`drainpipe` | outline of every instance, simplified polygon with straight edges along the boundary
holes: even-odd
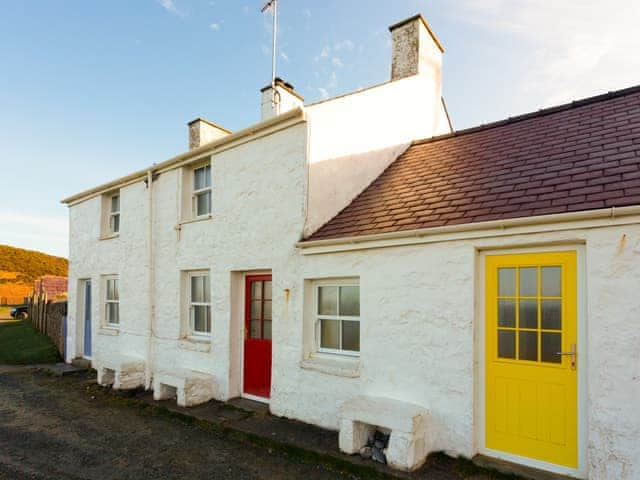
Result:
[[[151,379],[153,370],[152,366],[153,362],[153,346],[154,330],[155,304],[154,300],[155,282],[154,254],[153,243],[153,186],[154,174],[152,170],[147,170],[146,184],[148,192],[148,229],[147,234],[148,256],[148,311],[147,352],[145,366],[145,386],[146,390],[150,390],[152,383]]]

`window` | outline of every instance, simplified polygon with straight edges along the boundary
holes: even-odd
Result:
[[[109,205],[110,206],[108,222],[109,227],[109,231],[111,234],[115,234],[119,233],[120,219],[120,197],[119,192],[115,194],[111,195]]]
[[[107,277],[105,280],[105,323],[109,326],[118,326],[120,322],[119,321],[119,282],[117,277]]]
[[[191,272],[187,274],[188,282],[188,296],[189,302],[188,306],[189,312],[189,322],[190,334],[195,335],[209,335],[211,331],[211,308],[210,281],[208,272]]]
[[[337,283],[318,285],[316,289],[316,341],[320,352],[340,353],[350,355],[359,355],[360,349],[360,292],[358,284]]]
[[[101,223],[100,234],[100,239],[108,239],[116,237],[119,235],[120,225],[120,190],[115,190],[102,195]]]
[[[200,217],[210,215],[211,211],[211,167],[209,163],[208,165],[202,166],[193,170],[193,183],[192,206],[193,217]]]

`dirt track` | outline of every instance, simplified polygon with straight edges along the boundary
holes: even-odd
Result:
[[[81,382],[29,372],[0,373],[0,480],[105,479],[285,479],[343,479],[355,477],[320,466],[304,463],[281,452],[274,452],[197,427],[167,416],[158,416],[101,396],[92,396]]]

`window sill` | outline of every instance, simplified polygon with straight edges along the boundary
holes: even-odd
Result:
[[[205,216],[189,219],[181,220],[178,225],[179,226],[185,225],[188,224],[201,222],[208,221],[212,219],[212,215],[210,214]]]
[[[360,361],[359,357],[335,355],[323,353],[314,353],[311,357],[300,362],[301,369],[316,371],[330,375],[351,378],[358,378],[360,375]]]
[[[118,336],[120,332],[119,328],[113,327],[108,327],[104,326],[106,327],[101,327],[98,332],[99,335],[114,336]]]
[[[99,238],[100,241],[109,240],[117,238],[120,236],[119,233],[115,233],[117,234],[113,234],[101,235]]]
[[[179,348],[186,350],[194,351],[199,352],[209,352],[211,349],[211,340],[209,337],[191,336],[180,338],[179,343]]]

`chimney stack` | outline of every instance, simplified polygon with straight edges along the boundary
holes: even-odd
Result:
[[[199,147],[205,144],[212,142],[230,134],[231,132],[203,118],[199,117],[188,123],[189,137],[189,149],[191,150]]]
[[[304,105],[304,98],[294,91],[294,87],[280,78],[275,79],[276,101],[274,105],[273,86],[269,85],[261,89],[262,98],[261,101],[261,120],[263,121],[274,117],[285,112]]]
[[[419,74],[429,74],[440,84],[441,78],[442,56],[444,49],[422,15],[418,14],[389,27],[392,37],[392,60],[391,77],[392,81]]]

